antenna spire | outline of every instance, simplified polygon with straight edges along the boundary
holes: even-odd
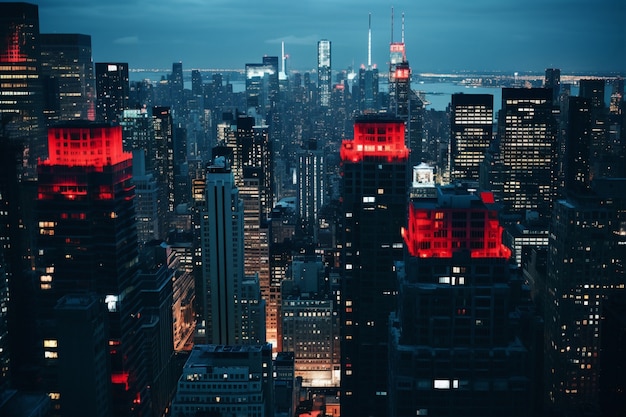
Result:
[[[402,14],[402,22],[401,41],[404,45],[405,39],[405,34],[404,17],[404,11]]]
[[[371,67],[371,11],[369,14],[369,20],[368,39],[368,68]]]
[[[389,42],[393,43],[394,37],[394,9],[392,5],[391,12],[391,41]]]

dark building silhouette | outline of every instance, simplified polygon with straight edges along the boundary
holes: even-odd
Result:
[[[552,100],[553,104],[558,106],[559,102],[560,92],[561,94],[560,87],[561,84],[560,79],[561,71],[557,68],[549,68],[545,70],[544,87],[547,88],[552,89]]]
[[[608,312],[619,305],[626,297],[624,266],[626,262],[626,202],[624,195],[626,179],[599,179],[592,181],[588,192],[569,191],[568,197],[555,202],[551,223],[547,268],[545,310],[546,333],[544,338],[546,399],[549,410],[561,412],[565,415],[574,411],[584,411],[594,415],[600,415],[601,381],[610,381],[614,376],[612,365],[605,367],[616,350],[609,349],[607,359],[603,348],[620,343],[620,332],[606,332],[620,324]]]
[[[121,127],[80,121],[49,128],[49,158],[40,162],[38,168],[38,190],[36,210],[37,223],[37,330],[39,334],[39,346],[43,346],[44,388],[55,402],[68,394],[61,389],[81,389],[79,383],[72,386],[60,384],[62,375],[72,369],[62,365],[59,355],[62,351],[61,326],[55,318],[54,309],[59,299],[65,295],[79,292],[94,293],[107,308],[108,330],[105,334],[110,355],[111,371],[107,377],[112,383],[113,397],[110,409],[115,415],[127,415],[139,403],[132,403],[141,397],[146,387],[139,371],[139,313],[135,293],[137,274],[137,248],[131,154],[123,152]],[[94,366],[102,365],[93,361]]]
[[[341,299],[341,375],[342,415],[387,415],[388,374],[387,360],[388,315],[395,308],[397,287],[393,262],[402,259],[402,242],[400,232],[406,218],[407,186],[407,164],[409,152],[404,139],[404,123],[398,119],[372,115],[356,119],[354,125],[354,139],[342,141],[341,156],[343,167],[343,187],[341,213],[342,229],[339,236],[342,256]]]
[[[95,75],[97,102],[96,113],[96,120],[104,122],[119,122],[122,111],[128,108],[130,91],[128,67],[128,63],[95,63]]]
[[[532,375],[527,350],[516,331],[521,317],[519,308],[527,309],[530,299],[519,291],[523,283],[508,264],[512,251],[502,243],[502,232],[493,195],[489,192],[476,193],[460,186],[452,185],[447,187],[420,188],[409,204],[408,224],[404,234],[407,252],[404,262],[397,265],[399,283],[398,310],[390,316],[390,350],[389,415],[398,416],[426,415],[431,416],[483,416],[492,415],[525,416],[529,414]]]

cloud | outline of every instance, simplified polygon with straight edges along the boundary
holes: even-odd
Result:
[[[321,37],[315,34],[304,36],[301,37],[290,35],[283,37],[272,39],[266,40],[265,43],[272,44],[280,44],[282,41],[289,45],[315,45]]]
[[[114,44],[129,45],[139,44],[139,38],[136,36],[126,36],[128,37],[123,37],[115,39],[113,42]]]

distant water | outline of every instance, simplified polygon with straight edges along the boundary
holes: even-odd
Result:
[[[501,88],[497,87],[467,86],[451,82],[417,83],[413,82],[412,85],[413,90],[423,92],[426,99],[429,103],[426,107],[427,110],[432,109],[439,111],[444,111],[450,103],[452,94],[460,93],[471,94],[491,94],[494,98],[494,118],[501,107],[501,97],[502,95]]]

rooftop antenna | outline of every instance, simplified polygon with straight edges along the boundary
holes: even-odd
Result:
[[[392,5],[391,12],[391,43],[393,43],[394,37],[394,9]]]
[[[404,16],[404,11],[402,14],[402,22],[401,41],[404,45],[405,39],[405,33]]]
[[[368,39],[368,68],[371,67],[371,11],[369,14],[369,20]]]
[[[282,45],[281,56],[282,61],[281,70],[282,73],[285,73],[285,48],[284,41],[282,41],[281,44]]]

